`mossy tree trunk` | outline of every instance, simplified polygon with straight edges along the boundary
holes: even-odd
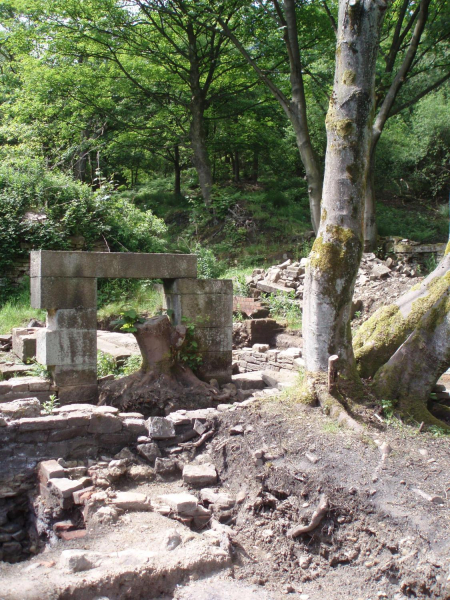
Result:
[[[393,355],[388,362],[379,369],[374,378],[374,388],[379,398],[390,400],[395,404],[402,415],[410,417],[418,421],[442,426],[444,424],[427,410],[427,405],[434,385],[443,372],[450,368],[450,284],[447,289],[437,297],[434,303],[420,319],[415,329]],[[450,425],[446,426],[450,431]]]
[[[375,68],[381,25],[385,7],[384,2],[372,0],[340,0],[334,85],[326,120],[327,145],[320,228],[310,256],[306,276],[303,329],[306,371],[311,377],[327,373],[329,355],[339,355],[339,369],[342,374],[354,376],[355,372],[350,323],[351,302],[357,273],[363,249],[363,224],[365,189],[370,156],[375,80]]]
[[[450,286],[450,253],[446,253],[436,269],[415,288],[413,288],[391,305],[380,308],[360,328],[353,339],[353,344],[358,370],[361,376],[365,378],[373,377],[378,370],[382,367],[420,324],[422,319],[448,291]]]

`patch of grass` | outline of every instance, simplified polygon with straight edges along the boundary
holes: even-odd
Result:
[[[245,280],[247,276],[251,275],[254,267],[232,267],[227,269],[221,277],[223,279],[231,279],[233,282],[233,294],[239,296],[248,296],[249,291]]]
[[[341,431],[341,427],[340,426],[337,422],[333,421],[328,421],[322,424],[322,429],[325,433],[336,434],[340,432]]]
[[[142,363],[142,359],[141,355],[132,355],[127,359],[126,359],[122,365],[117,365],[115,359],[110,355],[101,351],[98,351],[97,356],[97,374],[99,378],[109,375],[113,375],[116,379],[130,375],[140,369]]]
[[[300,304],[295,298],[295,292],[293,291],[289,293],[279,292],[281,293],[273,293],[265,296],[265,301],[270,311],[270,316],[276,320],[284,321],[287,327],[292,330],[300,330],[302,327],[302,313]]]
[[[377,223],[380,236],[399,236],[419,242],[426,243],[445,242],[448,238],[448,217],[445,216],[445,211],[441,210],[434,211],[428,208],[423,207],[422,211],[402,209],[377,203]]]
[[[30,294],[29,287],[27,286],[17,291],[17,294],[9,298],[4,304],[0,306],[0,334],[9,334],[13,328],[26,326],[31,319],[37,319],[45,322],[46,316],[46,311],[31,308],[30,303]]]
[[[136,286],[131,286],[131,290],[124,290],[110,301],[106,301],[103,305],[99,307],[97,314],[98,320],[108,320],[117,316],[125,309],[134,309],[138,315],[154,316],[162,311],[163,299],[161,292],[157,289],[152,281],[142,281]]]

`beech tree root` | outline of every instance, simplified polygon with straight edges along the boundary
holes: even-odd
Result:
[[[293,538],[297,537],[302,534],[310,532],[317,528],[320,523],[327,512],[329,505],[328,497],[323,493],[320,498],[319,503],[311,518],[310,524],[304,526],[300,525],[288,530],[287,536],[293,539]]]

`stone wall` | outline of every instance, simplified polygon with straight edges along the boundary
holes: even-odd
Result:
[[[52,415],[42,415],[39,400],[33,399],[26,401],[13,401],[0,406],[0,462],[2,466],[0,470],[0,498],[19,495],[36,486],[35,471],[38,461],[54,458],[80,458],[95,457],[102,453],[110,455],[135,442],[139,436],[149,434],[143,416],[136,413],[120,413],[115,407],[84,405],[71,405],[55,409]]]
[[[287,371],[294,372],[304,367],[304,362],[301,357],[302,353],[301,349],[292,347],[285,350],[272,349],[266,344],[254,344],[252,348],[244,348],[233,351],[233,364],[240,373],[269,370],[274,371]]]

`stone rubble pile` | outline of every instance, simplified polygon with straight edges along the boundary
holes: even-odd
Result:
[[[302,300],[307,259],[303,258],[299,262],[288,260],[280,264],[273,266],[266,270],[262,269],[254,269],[251,276],[247,277],[247,283],[250,289],[252,297],[259,297],[262,292],[266,293],[291,292],[295,289],[295,297]],[[372,253],[367,253],[363,255],[359,270],[356,288],[363,286],[370,281],[375,281],[398,276],[402,278],[415,277],[420,274],[420,267],[405,260],[399,260],[389,257],[384,261],[380,260]]]

